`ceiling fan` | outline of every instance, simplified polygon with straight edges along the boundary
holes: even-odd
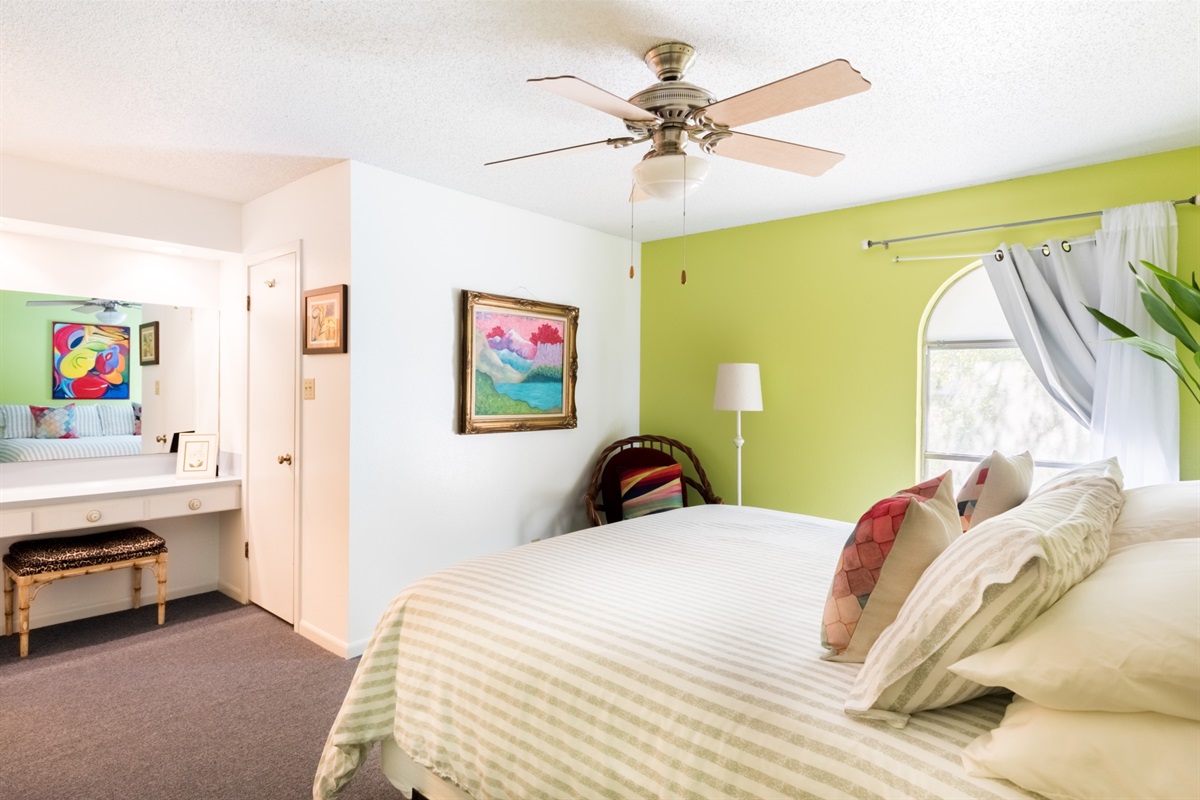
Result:
[[[89,314],[94,313],[99,323],[106,324],[118,324],[126,320],[126,313],[119,308],[139,308],[141,304],[97,298],[88,299],[62,300],[26,300],[26,307],[75,305],[74,312]]]
[[[606,147],[619,148],[650,142],[652,148],[633,169],[634,188],[631,202],[649,198],[674,199],[690,193],[700,185],[708,171],[708,162],[684,152],[688,142],[695,142],[703,152],[817,177],[842,160],[845,154],[748,134],[731,129],[868,90],[871,84],[845,60],[839,59],[719,101],[707,90],[681,80],[695,59],[696,49],[682,42],[670,42],[652,47],[643,58],[660,81],[625,100],[572,75],[530,79],[527,83],[622,119],[631,136],[613,138],[490,162],[486,166],[540,156]]]

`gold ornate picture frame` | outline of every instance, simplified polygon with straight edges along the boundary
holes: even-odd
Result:
[[[460,432],[466,434],[576,428],[577,424],[575,390],[578,368],[576,345],[579,309],[571,306],[464,290],[462,294],[462,331],[460,384]]]

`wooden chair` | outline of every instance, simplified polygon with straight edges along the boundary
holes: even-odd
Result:
[[[689,460],[697,478],[684,474],[683,506],[689,505],[687,487],[691,487],[707,504],[719,504],[724,502],[714,491],[698,458],[690,448],[677,440],[658,435],[640,435],[619,440],[606,447],[598,457],[583,501],[588,518],[593,526],[623,520],[620,484],[621,473],[630,469],[642,467],[665,466],[678,463],[684,466],[683,458]],[[601,519],[600,512],[604,512],[604,520]]]

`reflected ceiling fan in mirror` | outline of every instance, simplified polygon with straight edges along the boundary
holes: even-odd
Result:
[[[100,324],[118,324],[125,321],[127,314],[120,308],[139,308],[141,304],[97,298],[90,299],[38,300],[32,300],[26,301],[26,307],[49,306],[77,306],[71,310],[79,313],[94,314]]]
[[[490,162],[486,166],[536,157],[604,147],[619,148],[650,142],[652,148],[633,169],[634,189],[631,200],[680,198],[696,190],[708,172],[706,160],[684,153],[688,142],[695,142],[704,153],[723,156],[814,177],[822,174],[845,157],[840,153],[744,133],[731,128],[810,107],[864,91],[872,85],[844,59],[836,60],[719,101],[709,91],[681,80],[697,54],[691,45],[671,41],[650,49],[643,58],[660,81],[626,100],[573,76],[530,79],[528,83],[621,119],[631,135]]]

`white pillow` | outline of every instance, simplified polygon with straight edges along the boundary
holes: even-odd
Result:
[[[1055,800],[1134,800],[1141,798],[1191,800],[1200,797],[1200,768],[1196,765],[1200,747],[1200,722],[1152,713],[1075,712],[1046,709],[1018,696],[1009,707],[1000,726],[964,747],[962,762],[969,776],[1007,779],[1022,788]]]
[[[1087,478],[1044,492],[1008,512],[984,521],[954,541],[925,571],[892,624],[882,633],[868,654],[844,707],[847,714],[883,720],[902,728],[912,712],[951,705],[985,694],[990,688],[950,673],[948,668],[966,656],[1009,640],[1101,564],[1108,552],[1108,534],[1124,500],[1119,482],[1107,478]]]
[[[103,435],[102,424],[98,405],[81,405],[77,403],[75,407],[75,424],[77,436],[82,437],[91,437]]]
[[[123,403],[116,405],[97,405],[102,425],[103,434],[107,436],[126,435],[134,435],[134,427],[135,417],[132,403]]]
[[[1110,539],[1110,550],[1142,542],[1167,539],[1200,537],[1200,480],[1145,486],[1126,491],[1126,503],[1114,526]]]
[[[1008,642],[970,656],[949,668],[957,675],[987,686],[1002,686],[1042,706],[1060,710],[1130,712],[1151,711],[1200,720],[1200,565],[1200,539],[1180,539],[1134,545],[1114,553],[1094,572]]]
[[[1043,492],[1082,481],[1090,478],[1105,477],[1111,478],[1123,485],[1123,476],[1116,457],[1112,457],[1079,466],[1052,477],[1037,487],[1028,496],[1032,498]]]

